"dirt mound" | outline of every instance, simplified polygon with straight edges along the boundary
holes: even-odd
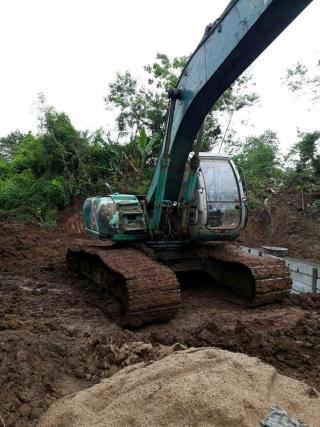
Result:
[[[223,427],[241,426],[246,427],[257,426],[262,418],[266,416],[272,403],[279,404],[293,416],[314,425],[320,425],[320,397],[315,393],[311,393],[306,385],[278,374],[274,368],[262,363],[257,359],[212,348],[205,349],[191,349],[171,355],[150,365],[141,364],[124,370],[98,385],[55,403],[39,423],[39,427],[59,426],[63,427],[136,425],[143,426],[176,426],[195,425]]]

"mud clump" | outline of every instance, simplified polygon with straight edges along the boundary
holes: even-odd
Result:
[[[101,378],[109,377],[120,370],[122,368],[142,362],[148,363],[151,361],[160,359],[173,352],[188,348],[180,344],[176,344],[172,346],[166,346],[160,345],[154,346],[150,343],[140,342],[132,342],[128,344],[126,343],[119,347],[113,344],[108,343],[107,338],[103,337],[102,339],[94,340],[89,351],[88,366],[86,369],[89,372],[97,372]]]
[[[153,426],[174,426],[197,425],[220,427],[228,427],[240,425],[244,427],[251,427],[259,425],[260,420],[267,415],[271,405],[275,403],[286,409],[292,416],[314,425],[320,425],[320,397],[309,397],[307,385],[278,374],[274,368],[246,355],[233,353],[212,348],[206,349],[191,349],[173,354],[161,360],[148,365],[141,363],[121,371],[109,379],[103,381],[98,385],[56,402],[39,422],[39,427],[47,427],[55,425],[62,427],[80,427],[93,426],[98,427],[126,425]]]

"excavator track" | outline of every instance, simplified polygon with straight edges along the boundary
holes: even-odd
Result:
[[[175,315],[181,302],[180,291],[180,285],[174,273],[180,271],[201,271],[207,273],[221,285],[217,295],[238,304],[250,307],[260,306],[281,301],[290,291],[292,285],[289,270],[280,259],[256,257],[242,252],[236,247],[230,244],[222,243],[215,244],[208,243],[175,250],[156,251],[145,245],[136,245],[136,248],[116,248],[112,245],[102,246],[88,246],[69,249],[67,255],[67,264],[70,270],[86,277],[112,294],[121,302],[122,307],[121,314],[117,313],[115,320],[123,326],[137,327],[147,323],[170,320]]]
[[[232,289],[238,300],[233,298],[234,301],[250,307],[260,306],[280,301],[289,294],[292,284],[289,270],[282,260],[274,258],[266,258],[254,256],[243,252],[232,244],[206,244],[200,245],[194,250],[197,256],[202,260],[203,268],[206,272],[228,288]]]
[[[175,315],[180,304],[180,287],[174,273],[167,267],[158,263],[137,249],[129,248],[116,249],[111,246],[94,246],[92,247],[81,247],[69,249],[67,255],[67,264],[70,270],[85,276],[117,297],[122,305],[122,314],[121,319],[115,319],[124,326],[137,327],[149,322],[164,321],[168,320]]]

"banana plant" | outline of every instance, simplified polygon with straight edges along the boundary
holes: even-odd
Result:
[[[158,135],[155,135],[150,138],[148,137],[144,128],[142,127],[140,130],[137,140],[137,147],[139,154],[139,167],[142,173],[143,170],[146,164],[147,164],[148,158],[152,152],[156,145],[158,141]]]

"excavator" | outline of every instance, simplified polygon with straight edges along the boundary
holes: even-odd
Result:
[[[137,327],[150,322],[166,321],[176,314],[181,302],[180,286],[178,278],[181,272],[201,272],[228,291],[240,302],[253,307],[281,301],[290,291],[292,283],[287,267],[278,259],[257,257],[241,252],[236,246],[229,243],[237,238],[246,225],[248,213],[245,185],[234,163],[228,156],[201,151],[202,131],[205,118],[220,97],[241,74],[313,0],[232,0],[218,19],[207,27],[205,34],[184,68],[176,86],[168,92],[169,101],[165,135],[151,183],[145,196],[107,192],[104,196],[87,198],[83,207],[83,219],[85,231],[98,240],[86,246],[70,248],[67,254],[67,266],[73,271],[85,276],[114,296],[122,306],[117,319],[122,326]]]

